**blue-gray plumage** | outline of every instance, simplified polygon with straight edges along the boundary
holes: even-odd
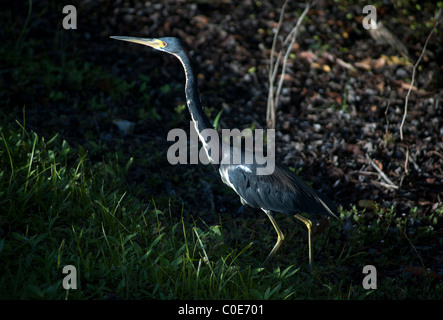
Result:
[[[275,254],[284,239],[284,236],[273,217],[272,212],[279,212],[293,215],[304,223],[308,229],[309,263],[312,267],[311,230],[312,222],[299,214],[304,213],[310,216],[331,216],[337,218],[335,205],[325,197],[320,195],[289,170],[279,166],[275,166],[275,170],[269,175],[257,175],[258,163],[249,164],[244,161],[237,165],[232,161],[223,161],[229,159],[235,151],[233,147],[225,148],[224,142],[215,141],[205,136],[204,130],[213,128],[202,107],[197,88],[197,79],[193,71],[189,55],[179,39],[170,37],[155,39],[127,37],[110,37],[112,38],[142,44],[173,55],[182,63],[186,77],[185,91],[188,109],[195,127],[209,160],[219,172],[223,182],[232,188],[240,197],[242,204],[247,204],[255,208],[260,208],[267,214],[277,233],[277,242],[267,257],[265,262]],[[243,156],[250,151],[240,150]],[[217,157],[213,150],[220,150]]]
[[[276,166],[273,174],[269,175],[255,175],[251,169],[246,169],[247,165],[238,166],[236,165],[230,165],[227,171],[227,176],[234,189],[241,198],[249,205],[255,208],[263,208],[267,210],[294,215],[300,213],[310,213],[315,216],[326,215],[334,215],[334,207],[328,199],[320,195],[290,171],[280,166]]]

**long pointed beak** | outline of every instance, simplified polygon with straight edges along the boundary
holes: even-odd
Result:
[[[151,47],[155,49],[160,49],[165,48],[166,44],[165,42],[158,39],[152,38],[139,38],[135,37],[117,36],[112,36],[109,38],[125,41],[131,42],[144,45]]]

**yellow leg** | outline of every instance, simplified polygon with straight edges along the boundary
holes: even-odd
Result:
[[[277,241],[273,248],[267,257],[264,263],[266,264],[275,253],[277,251],[281,244],[284,239],[284,235],[277,224],[270,211],[266,210],[263,210],[267,215],[275,229],[277,233]]]
[[[294,216],[305,224],[308,230],[308,239],[309,257],[309,263],[311,270],[312,268],[312,253],[311,236],[311,232],[312,222],[308,219],[298,214],[297,214]]]

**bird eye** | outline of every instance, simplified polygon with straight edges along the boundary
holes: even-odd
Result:
[[[166,42],[162,41],[162,46],[165,47],[166,47],[167,43],[166,45]]]

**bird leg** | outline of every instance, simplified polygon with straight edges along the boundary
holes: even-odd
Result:
[[[277,241],[270,253],[268,255],[264,262],[264,264],[266,264],[279,248],[281,244],[284,239],[284,235],[277,224],[271,213],[271,211],[262,209],[267,215],[271,222],[277,233]]]
[[[305,224],[308,230],[308,237],[309,255],[309,263],[311,270],[312,268],[312,258],[311,233],[312,222],[308,219],[298,214],[297,214],[294,216]]]

